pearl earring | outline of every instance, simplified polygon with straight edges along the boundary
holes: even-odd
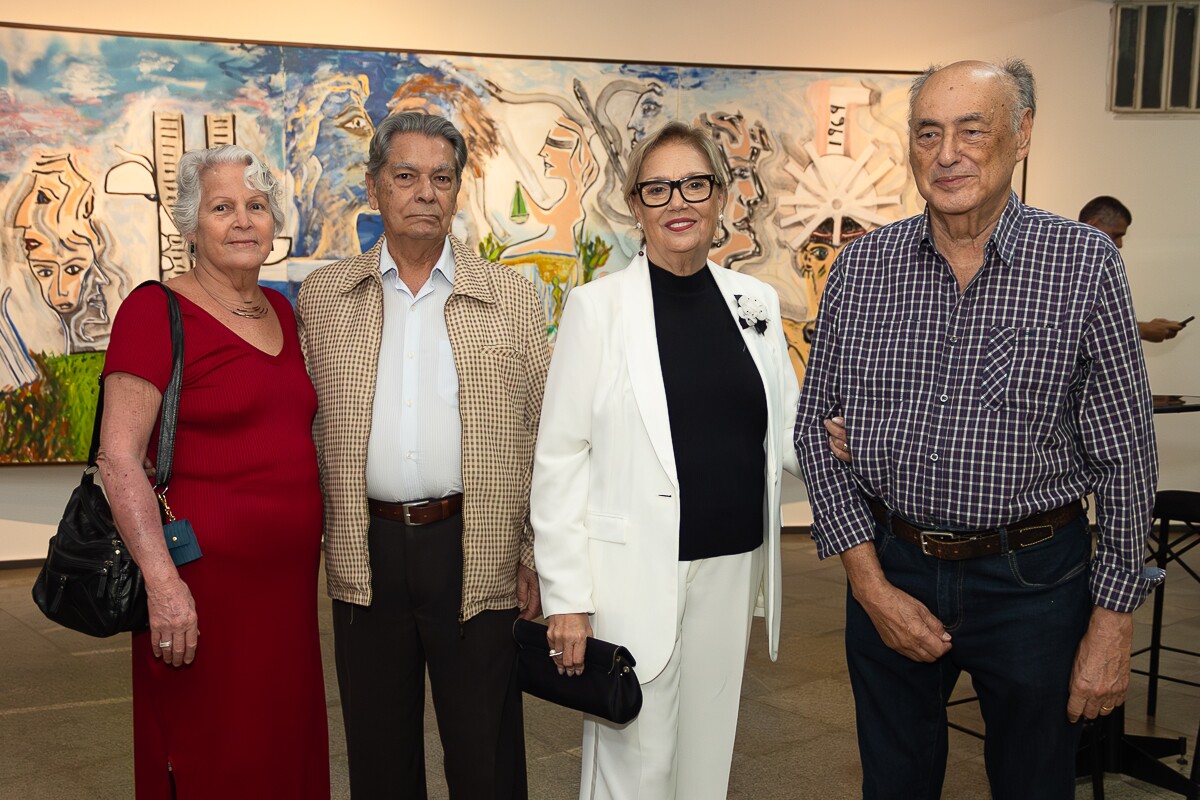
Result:
[[[639,220],[635,225],[635,227],[638,231],[642,230],[642,225]]]

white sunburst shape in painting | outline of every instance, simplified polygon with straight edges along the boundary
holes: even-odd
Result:
[[[882,207],[901,204],[900,190],[904,180],[904,170],[886,155],[872,163],[877,148],[869,143],[856,158],[835,154],[820,155],[811,141],[803,146],[812,161],[806,168],[790,158],[784,169],[797,180],[795,194],[781,196],[779,200],[781,211],[780,225],[789,237],[788,242],[793,249],[799,249],[819,225],[827,219],[833,219],[833,245],[841,245],[842,219],[852,218],[868,229],[892,222],[894,218],[879,213]]]

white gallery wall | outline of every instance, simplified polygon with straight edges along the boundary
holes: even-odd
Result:
[[[1183,318],[1200,311],[1200,120],[1200,118],[1118,118],[1105,110],[1111,7],[1105,0],[938,0],[931,2],[864,0],[763,0],[746,6],[711,0],[602,0],[594,3],[530,0],[516,4],[482,0],[442,3],[369,0],[351,3],[215,0],[185,5],[137,0],[104,4],[83,0],[30,3],[0,0],[0,21],[112,31],[294,43],[554,57],[852,69],[914,70],[965,58],[1025,57],[1039,80],[1039,105],[1029,166],[1027,202],[1072,217],[1087,199],[1099,194],[1115,194],[1131,208],[1135,217],[1124,250],[1139,318]],[[78,471],[77,467],[0,467],[0,560],[40,557]],[[1156,417],[1163,488],[1200,489],[1200,413]],[[1151,381],[1155,393],[1200,394],[1200,320],[1172,342],[1145,346]],[[789,479],[786,525],[808,522],[801,483]]]

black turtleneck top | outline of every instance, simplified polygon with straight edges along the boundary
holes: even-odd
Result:
[[[744,332],[733,316],[708,267],[683,278],[651,263],[650,272],[657,339],[680,491],[679,560],[684,561],[750,552],[764,542],[767,403],[763,381],[743,338],[758,332]]]

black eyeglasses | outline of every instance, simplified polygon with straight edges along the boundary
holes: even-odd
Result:
[[[678,189],[681,196],[686,202],[693,204],[704,202],[711,197],[715,181],[715,175],[693,175],[675,181],[661,180],[638,182],[635,186],[642,203],[647,207],[660,207],[668,204],[673,191]]]

